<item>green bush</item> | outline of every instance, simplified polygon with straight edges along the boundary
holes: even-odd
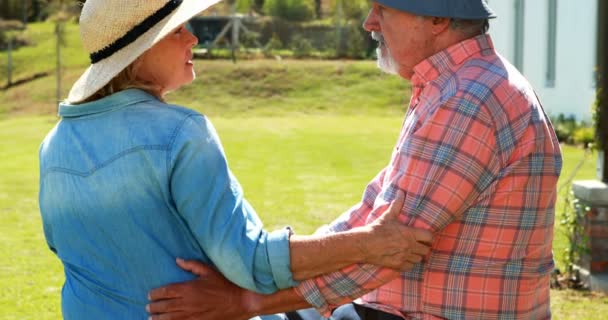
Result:
[[[360,59],[366,57],[366,51],[368,43],[362,32],[363,29],[356,23],[350,23],[347,28],[347,37],[348,41],[347,46],[347,53],[348,57],[353,58]]]
[[[8,46],[9,33],[13,33],[12,37],[13,39],[13,47],[15,48],[24,45],[26,45],[28,41],[24,37],[20,35],[15,33],[16,31],[25,29],[22,22],[15,20],[6,20],[0,19],[0,50],[6,50]]]
[[[574,133],[578,127],[575,117],[571,115],[567,117],[562,113],[556,117],[551,119],[551,121],[553,124],[557,138],[558,138],[559,142],[572,144],[574,142],[573,137]]]
[[[264,4],[264,8],[266,13],[272,16],[279,17],[291,21],[304,21],[312,19],[314,16],[314,5],[313,1],[309,0],[266,0]]]
[[[269,56],[273,56],[274,52],[278,50],[283,49],[283,44],[277,34],[273,34],[273,35],[263,48],[264,55]]]
[[[345,18],[347,20],[361,20],[365,18],[369,11],[371,1],[365,0],[335,0],[331,7],[334,16],[338,13],[339,9],[338,7],[341,5],[342,13],[342,18]]]
[[[260,38],[260,34],[257,32],[253,31],[249,31],[247,32],[243,32],[240,37],[240,45],[246,48],[256,48],[260,46],[258,39]]]
[[[310,57],[312,53],[313,49],[311,42],[307,39],[303,37],[298,35],[298,36],[294,37],[291,43],[291,48],[293,51],[294,57],[299,58]]]
[[[582,127],[578,128],[574,131],[573,138],[573,142],[578,145],[582,145],[586,147],[587,147],[595,142],[595,131],[593,127],[591,126],[585,126],[587,127]]]

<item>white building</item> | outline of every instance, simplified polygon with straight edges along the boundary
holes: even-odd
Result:
[[[548,115],[557,115],[563,112],[566,116],[573,114],[580,120],[589,120],[591,116],[591,107],[595,99],[595,72],[597,49],[597,0],[488,0],[489,4],[499,17],[491,21],[490,32],[497,50],[517,67],[530,81],[537,91]]]

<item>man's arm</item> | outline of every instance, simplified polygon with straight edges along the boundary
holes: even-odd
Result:
[[[239,287],[230,282],[218,272],[207,266],[197,261],[184,261],[178,258],[177,262],[180,267],[198,276],[196,280],[167,286],[151,291],[148,298],[152,301],[146,308],[151,315],[150,320],[181,320],[190,319],[223,320],[227,319],[236,320],[245,320],[261,314],[272,314],[311,307],[294,289],[284,289],[270,295],[262,295]]]

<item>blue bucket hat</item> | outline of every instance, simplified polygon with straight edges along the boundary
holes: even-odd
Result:
[[[496,15],[488,5],[486,0],[373,0],[384,6],[422,16],[442,17],[449,18],[468,19],[472,20],[496,18]]]

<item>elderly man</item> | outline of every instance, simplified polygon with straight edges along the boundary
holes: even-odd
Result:
[[[151,313],[179,312],[183,315],[204,314],[203,319],[214,319],[214,307],[218,319],[245,319],[255,315],[294,310],[312,306],[325,316],[333,315],[332,319],[544,319],[551,317],[549,301],[549,276],[553,268],[552,247],[556,185],[561,168],[560,148],[552,127],[528,81],[507,61],[495,51],[488,29],[488,19],[495,17],[485,0],[375,0],[363,27],[379,42],[378,63],[380,68],[411,81],[413,91],[405,120],[390,162],[367,187],[362,201],[331,224],[327,232],[340,232],[369,223],[376,218],[371,212],[375,205],[392,200],[399,189],[406,195],[400,221],[410,226],[431,230],[436,234],[431,253],[411,271],[401,273],[368,265],[356,265],[302,282],[295,288],[263,296],[238,289],[193,261],[183,266],[201,276],[197,283],[174,285],[152,292]],[[179,313],[165,313],[161,319],[180,319]],[[305,320],[312,311],[298,312]]]

